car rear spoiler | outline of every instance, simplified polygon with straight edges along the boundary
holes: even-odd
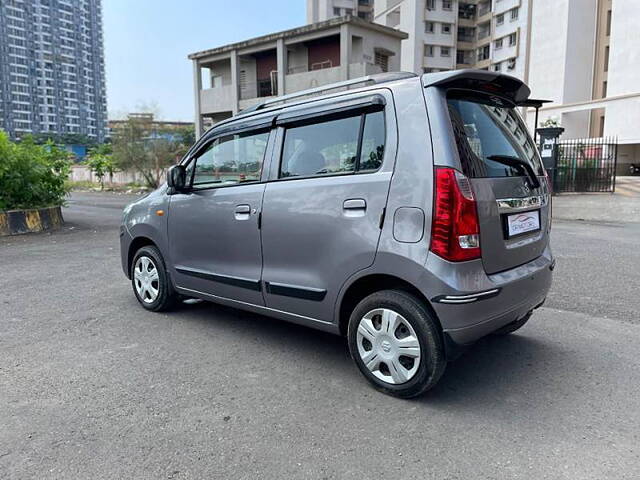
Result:
[[[496,72],[482,70],[466,69],[460,70],[427,74],[422,75],[422,82],[424,87],[439,87],[449,89],[468,90],[480,92],[506,100],[514,106],[528,106],[526,103],[531,92],[528,86],[520,80],[514,77]]]

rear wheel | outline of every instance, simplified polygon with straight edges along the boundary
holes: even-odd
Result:
[[[420,300],[407,292],[396,290],[385,290],[370,295],[361,301],[352,312],[348,327],[348,341],[351,354],[356,364],[362,373],[378,390],[391,395],[404,398],[414,397],[423,393],[435,385],[444,372],[446,362],[439,327]]]
[[[514,332],[518,330],[526,324],[532,315],[532,310],[523,317],[515,321],[508,324],[493,332],[493,335],[506,335]]]
[[[134,292],[138,301],[145,309],[153,311],[166,311],[173,307],[176,303],[178,299],[178,295],[174,290],[165,267],[164,261],[158,249],[153,246],[146,246],[139,249],[136,253],[133,260],[131,269],[131,279]]]

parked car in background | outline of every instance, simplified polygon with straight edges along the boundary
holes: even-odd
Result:
[[[378,75],[273,99],[214,126],[193,146],[181,163],[170,170],[167,184],[126,208],[121,233],[122,266],[141,305],[151,311],[169,310],[180,297],[194,297],[240,308],[347,336],[350,352],[362,374],[380,391],[401,397],[414,397],[434,386],[445,370],[446,362],[456,357],[463,347],[490,333],[510,333],[522,327],[544,301],[551,283],[554,261],[548,241],[551,225],[549,185],[537,150],[515,107],[527,99],[530,91],[519,79],[493,72],[466,70],[418,76],[400,73]]]

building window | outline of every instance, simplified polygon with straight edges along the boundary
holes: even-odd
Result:
[[[504,14],[500,14],[496,16],[496,24],[498,25],[502,25],[504,22]]]
[[[345,10],[345,15],[352,15],[353,13],[353,9],[347,8]]]
[[[482,61],[488,59],[490,54],[490,50],[489,45],[485,45],[484,47],[481,47],[477,49],[477,61]]]
[[[509,40],[509,46],[515,46],[516,44],[517,37],[516,33],[513,33],[508,36]]]
[[[341,9],[339,8],[335,8],[334,6],[333,10],[333,14],[336,16],[341,16]]]
[[[503,45],[503,39],[501,38],[496,40],[494,45],[495,49],[501,49]]]
[[[434,46],[432,45],[425,45],[424,48],[424,56],[429,57],[433,57],[434,55]]]
[[[435,10],[435,0],[427,0],[426,3],[426,9],[429,10]]]
[[[387,72],[389,71],[388,64],[388,56],[380,52],[375,52],[375,56],[374,61],[375,65],[377,65],[381,67],[382,72]]]
[[[604,135],[605,117],[606,116],[602,115],[600,117],[599,133],[599,137],[603,137]]]
[[[607,94],[607,81],[604,81],[602,85],[602,97],[605,98],[606,98]]]
[[[220,75],[213,75],[211,78],[211,87],[214,88],[218,88],[223,86],[223,77]]]
[[[606,25],[606,36],[610,36],[611,32],[611,14],[612,14],[611,10],[608,10],[607,12]]]
[[[440,48],[440,56],[443,57],[449,57],[450,55],[450,47],[446,47],[442,46]]]
[[[610,47],[608,46],[606,46],[604,52],[604,72],[607,72],[608,70],[609,59]]]
[[[519,7],[516,7],[511,10],[511,16],[510,14],[511,21],[514,21],[518,19],[519,11]]]
[[[501,71],[501,63],[500,62],[493,65],[493,69],[494,71],[499,72]]]
[[[435,23],[433,22],[428,21],[426,22],[425,23],[425,33],[434,33],[435,31]]]
[[[452,10],[452,0],[442,0],[442,6],[443,10]]]
[[[447,23],[442,23],[441,26],[441,33],[446,34],[451,34],[451,30],[452,28],[451,24]]]

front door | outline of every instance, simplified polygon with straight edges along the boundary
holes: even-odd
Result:
[[[258,305],[264,305],[261,288],[262,257],[259,224],[259,217],[265,186],[261,182],[262,167],[269,136],[268,130],[222,135],[204,145],[189,163],[187,168],[190,191],[174,194],[171,199],[168,222],[169,244],[172,266],[171,273],[177,286],[187,289]]]
[[[263,274],[264,292],[267,307],[329,322],[333,320],[333,309],[340,288],[351,275],[373,263],[380,234],[380,222],[386,203],[391,171],[381,171],[385,148],[385,115],[382,110],[292,126],[285,126],[282,131],[283,138],[277,178],[267,184],[263,209],[262,235],[264,262]]]

